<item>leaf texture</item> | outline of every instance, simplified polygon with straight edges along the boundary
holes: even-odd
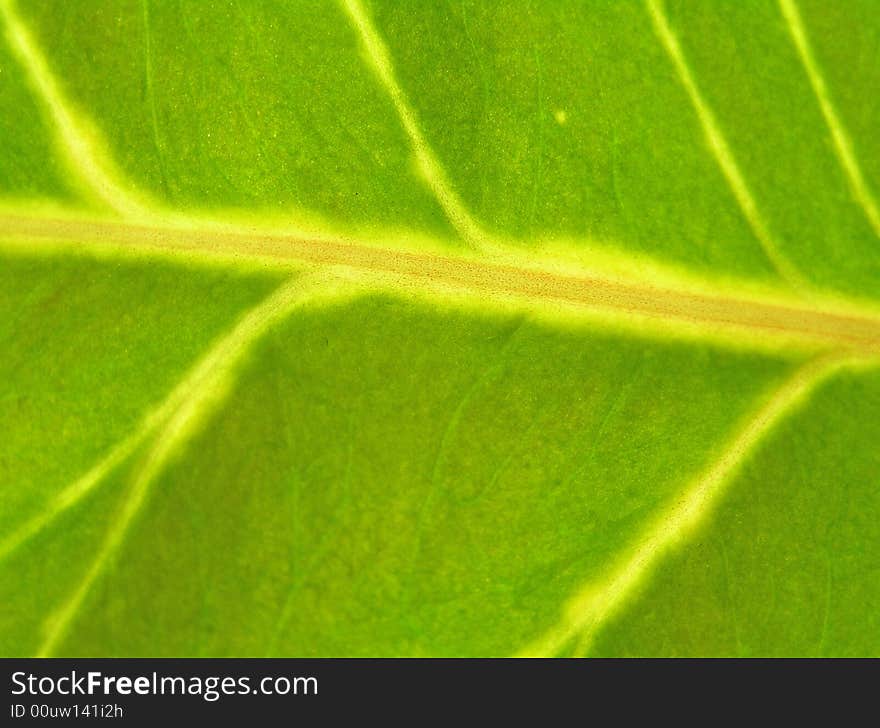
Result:
[[[880,247],[877,41],[880,23],[869,0],[749,2],[423,3],[347,0],[332,3],[0,0],[0,464],[0,653],[7,655],[187,656],[490,655],[876,655],[880,649],[880,454]]]

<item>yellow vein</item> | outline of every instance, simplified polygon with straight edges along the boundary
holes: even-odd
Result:
[[[847,177],[856,200],[862,208],[875,234],[880,235],[880,210],[864,177],[853,149],[851,140],[833,104],[822,74],[816,61],[799,11],[795,0],[778,0],[781,12],[785,19],[787,27],[801,60],[832,138],[837,158]]]
[[[36,655],[43,657],[51,655],[64,638],[95,583],[121,548],[130,527],[147,502],[151,485],[163,469],[222,402],[233,383],[235,374],[243,359],[255,343],[273,326],[285,318],[296,306],[326,297],[335,298],[341,291],[332,272],[322,272],[289,281],[281,286],[263,302],[251,310],[199,361],[160,409],[165,414],[160,427],[148,417],[141,429],[159,429],[154,442],[135,473],[125,501],[92,562],[78,586],[47,622],[45,638]],[[67,507],[85,494],[83,486],[75,486]]]
[[[5,22],[6,36],[10,46],[54,124],[59,144],[71,170],[92,194],[114,211],[127,216],[142,217],[147,213],[147,205],[122,182],[112,163],[101,150],[95,133],[88,122],[77,115],[62,91],[36,41],[16,12],[13,0],[0,0],[0,14]]]
[[[714,157],[750,228],[770,261],[781,276],[793,284],[804,287],[805,283],[800,273],[780,251],[763,218],[730,147],[712,110],[705,100],[688,65],[678,39],[670,25],[661,0],[645,0],[656,33],[675,68],[680,80],[690,99],[699,120],[708,148]]]
[[[579,636],[585,652],[598,630],[618,611],[658,565],[662,558],[704,524],[723,495],[732,477],[773,427],[797,408],[819,384],[846,363],[842,358],[820,357],[802,366],[775,392],[741,428],[724,448],[719,458],[713,463],[666,509],[605,576],[582,589],[570,603],[561,621],[521,653],[527,656],[554,655]]]
[[[656,322],[666,327],[681,325],[691,334],[715,336],[721,331],[756,337],[753,341],[792,340],[829,345],[874,357],[880,352],[880,317],[869,310],[828,310],[790,300],[763,300],[711,292],[708,282],[703,291],[684,284],[663,284],[651,280],[614,278],[595,273],[538,266],[534,261],[508,254],[504,261],[374,246],[348,238],[307,238],[298,233],[215,225],[180,227],[78,219],[31,218],[0,214],[0,227],[7,239],[21,239],[55,245],[68,240],[81,250],[88,242],[114,250],[163,251],[183,255],[199,254],[274,262],[282,268],[305,264],[343,268],[360,281],[410,293],[448,290],[472,296],[482,303],[507,300],[609,313],[644,323]]]
[[[368,63],[390,97],[417,159],[420,173],[451,222],[465,240],[478,248],[492,247],[490,237],[474,219],[459,196],[452,187],[443,168],[421,130],[417,118],[397,80],[393,65],[387,48],[360,0],[341,0],[341,4],[354,28],[358,33]]]
[[[40,513],[25,523],[0,542],[0,562],[57,518],[84,498],[133,453],[170,418],[217,367],[219,362],[237,353],[235,346],[241,343],[243,335],[258,336],[261,330],[252,323],[277,304],[270,297],[254,309],[230,332],[218,338],[206,354],[194,364],[161,403],[149,411],[127,437],[118,443],[96,464],[86,473],[66,487],[47,504]]]
[[[163,414],[173,409],[173,400],[178,394],[178,387],[158,409],[151,412],[141,421],[135,431],[111,449],[104,458],[73,483],[66,487],[49,502],[39,514],[29,520],[6,537],[0,543],[0,562],[9,556],[30,539],[41,531],[53,521],[88,495],[113,471],[127,459],[137,448],[161,423]]]

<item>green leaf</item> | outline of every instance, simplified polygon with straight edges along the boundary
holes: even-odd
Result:
[[[401,3],[379,0],[219,3],[0,0],[0,433],[0,655],[877,655],[880,651],[880,300],[880,106],[873,102],[880,79],[880,23],[870,0],[753,2]]]

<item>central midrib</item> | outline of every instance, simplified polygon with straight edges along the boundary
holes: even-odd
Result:
[[[443,286],[467,292],[583,307],[674,322],[748,330],[763,335],[780,335],[823,342],[868,355],[880,355],[880,318],[686,290],[672,287],[603,277],[593,274],[563,273],[494,261],[378,247],[354,241],[306,237],[296,234],[261,230],[182,227],[157,224],[136,224],[97,220],[80,220],[1,216],[0,228],[6,236],[35,240],[82,242],[127,247],[280,260],[343,267],[355,271],[409,279],[432,287]]]

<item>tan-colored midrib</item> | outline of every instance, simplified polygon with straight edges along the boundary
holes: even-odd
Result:
[[[340,266],[358,271],[403,277],[432,286],[444,286],[488,296],[510,296],[535,301],[554,302],[676,322],[749,330],[766,336],[775,334],[818,341],[871,355],[880,355],[880,319],[871,317],[705,293],[584,274],[559,273],[496,262],[384,248],[342,240],[312,239],[292,234],[253,230],[197,229],[156,225],[7,216],[0,218],[0,231],[8,236],[37,240],[97,243],[142,249],[147,248],[284,260],[314,264]]]

